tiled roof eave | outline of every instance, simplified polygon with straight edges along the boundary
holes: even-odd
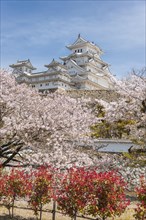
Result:
[[[36,70],[36,68],[32,66],[32,67],[24,63],[25,64],[21,63],[19,64],[18,62],[18,64],[14,64],[10,65],[9,66],[13,68],[18,67],[23,67],[24,66],[32,70]]]

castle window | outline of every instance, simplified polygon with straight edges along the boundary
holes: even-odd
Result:
[[[80,51],[82,52],[82,48]]]
[[[32,88],[36,87],[34,86],[36,85],[32,85]]]
[[[79,52],[80,52],[79,48],[78,51]]]
[[[78,50],[75,50],[75,54],[77,51]]]
[[[40,84],[40,87],[42,87],[42,84]]]

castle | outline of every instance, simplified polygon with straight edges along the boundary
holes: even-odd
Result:
[[[15,74],[17,82],[30,84],[31,86],[36,88],[40,91],[55,89],[74,90],[112,90],[112,84],[110,80],[111,74],[109,70],[109,66],[106,62],[102,61],[101,56],[103,52],[97,45],[82,38],[79,33],[77,38],[73,44],[66,46],[71,52],[71,54],[67,56],[61,57],[62,63],[57,61],[53,59],[51,63],[44,65],[47,69],[46,71],[38,72],[32,72],[37,69],[32,65],[29,59],[27,60],[19,61],[15,64],[10,65],[11,68],[13,68],[13,74]]]

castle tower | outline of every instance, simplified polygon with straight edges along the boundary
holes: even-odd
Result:
[[[60,62],[56,61],[53,59],[51,63],[46,65],[43,65],[49,69],[46,72],[46,76],[47,74],[49,78],[50,77],[51,82],[54,83],[54,87],[56,84],[56,88],[59,89],[71,89],[72,84],[71,82],[71,78],[69,74],[68,75],[66,66],[61,64]]]
[[[64,63],[67,68],[68,73],[72,78],[72,82],[77,83],[78,89],[84,89],[110,89],[112,85],[111,86],[110,77],[110,73],[108,67],[109,65],[105,62],[101,60],[101,56],[103,52],[99,47],[92,42],[87,41],[80,36],[80,34],[79,34],[77,39],[76,40],[73,44],[67,46],[68,49],[71,50],[71,54],[69,56],[61,57],[60,57],[64,62]]]
[[[9,65],[12,69],[13,67],[13,73],[16,74],[20,75],[26,73],[32,73],[33,70],[36,70],[35,66],[34,68],[30,61],[29,58],[28,60],[24,60],[20,61],[18,60],[16,64]]]

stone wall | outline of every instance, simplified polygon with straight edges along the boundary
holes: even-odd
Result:
[[[102,99],[106,101],[113,101],[117,99],[118,99],[119,95],[120,94],[118,94],[113,90],[66,90],[65,92],[69,95],[74,98],[79,98],[81,97],[95,99]]]

